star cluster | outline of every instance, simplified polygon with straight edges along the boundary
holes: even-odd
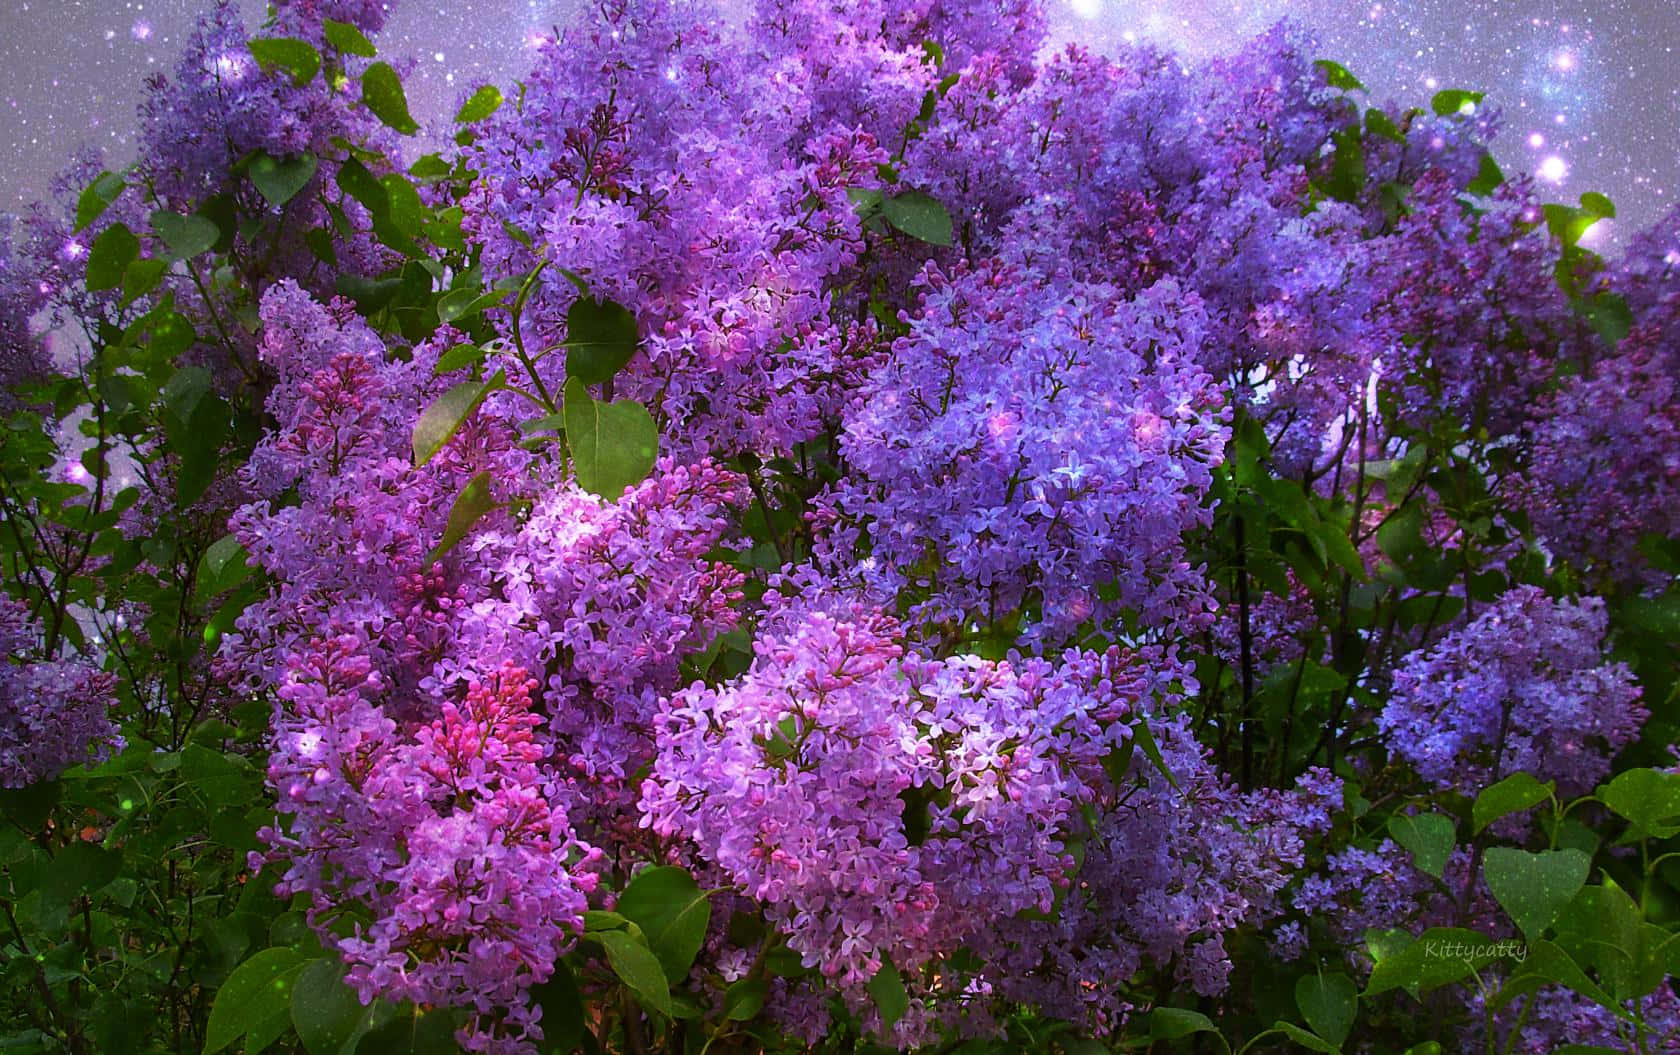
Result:
[[[1621,206],[1620,222],[1594,229],[1607,243],[1652,221],[1674,199],[1680,160],[1671,132],[1680,125],[1680,83],[1672,73],[1680,40],[1680,6],[1663,0],[1605,0],[1590,6],[1555,0],[1051,0],[1057,36],[1104,50],[1139,41],[1170,46],[1196,58],[1223,53],[1283,16],[1295,17],[1319,35],[1323,53],[1355,71],[1379,99],[1421,106],[1440,88],[1482,89],[1505,117],[1496,152],[1506,169],[1533,171],[1563,201],[1591,189],[1607,193]],[[15,211],[40,195],[68,152],[86,144],[123,160],[131,151],[132,108],[142,79],[170,65],[204,0],[13,0],[0,19],[0,143],[10,162],[0,174],[0,210]],[[444,116],[468,86],[488,79],[505,84],[522,73],[530,42],[569,18],[581,0],[407,0],[396,7],[381,45],[387,53],[409,56],[408,88],[417,113],[434,119]],[[264,17],[262,0],[236,0],[250,25]]]

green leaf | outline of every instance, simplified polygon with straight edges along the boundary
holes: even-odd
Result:
[[[567,375],[588,385],[604,382],[612,378],[633,356],[639,340],[635,318],[629,310],[616,302],[581,296],[574,300],[567,313]]]
[[[941,203],[923,191],[911,190],[889,197],[883,204],[883,214],[888,223],[907,235],[937,246],[949,246],[953,244],[953,225],[949,213]]]
[[[1482,969],[1506,952],[1508,943],[1501,943],[1475,932],[1457,928],[1433,928],[1397,950],[1389,945],[1377,959],[1363,995],[1372,996],[1398,988],[1422,992],[1459,981]]]
[[[89,290],[115,289],[121,284],[128,266],[139,257],[140,241],[126,225],[117,222],[105,230],[94,240],[87,261],[85,282]]]
[[[650,1007],[669,1017],[674,1015],[668,980],[658,959],[644,941],[624,930],[607,930],[595,933],[593,937],[603,945],[614,973]]]
[[[411,135],[418,131],[418,126],[410,114],[401,82],[397,73],[387,62],[375,62],[362,75],[362,102],[385,124],[405,135]]]
[[[78,233],[96,220],[125,189],[126,185],[122,178],[111,172],[103,172],[78,196],[73,233]]]
[[[293,984],[308,962],[297,950],[289,947],[264,949],[239,965],[216,992],[208,1020],[203,1055],[210,1055],[227,1047],[242,1036],[252,1036],[247,1050],[261,1050],[254,1040],[266,1037],[262,1047],[283,1032],[289,1022]]]
[[[336,1055],[350,1040],[368,1013],[353,990],[344,981],[344,966],[334,957],[323,957],[310,962],[299,972],[292,993],[289,1009],[292,1025],[309,1055]]]
[[[658,430],[650,414],[641,404],[628,400],[606,403],[593,399],[584,383],[571,377],[565,387],[564,420],[578,482],[584,488],[603,497],[615,498],[647,476],[656,461],[658,444]]]
[[[1493,1010],[1498,1010],[1517,997],[1550,985],[1561,985],[1591,1000],[1624,1019],[1631,1017],[1624,1007],[1588,977],[1582,967],[1560,946],[1550,941],[1538,940],[1529,943],[1522,960],[1514,966],[1509,978],[1493,1000]],[[1659,973],[1652,987],[1661,982],[1663,975]]]
[[[478,88],[465,102],[455,116],[455,122],[463,124],[471,124],[488,118],[502,105],[503,97],[499,89],[493,85],[486,84]]]
[[[1449,818],[1436,814],[1423,814],[1414,816],[1396,815],[1389,819],[1388,831],[1397,843],[1411,852],[1414,865],[1424,873],[1438,879],[1442,877],[1445,865],[1455,843],[1455,825]]]
[[[423,227],[426,211],[424,204],[413,184],[399,173],[391,172],[380,178],[381,185],[385,191],[388,204],[390,222],[401,233],[411,238],[419,235]]]
[[[1586,192],[1581,195],[1580,200],[1582,210],[1596,217],[1603,219],[1614,219],[1617,215],[1615,206],[1609,197],[1599,192]]]
[[[731,984],[724,994],[722,1009],[722,1015],[725,1021],[747,1021],[756,1016],[762,1009],[768,994],[768,983],[761,979],[741,978]]]
[[[263,70],[271,72],[278,67],[290,71],[298,85],[306,84],[312,80],[321,67],[321,57],[316,48],[306,41],[293,38],[254,38],[249,41],[249,50]]]
[[[1148,726],[1147,719],[1140,719],[1132,728],[1132,738],[1171,786],[1177,791],[1180,787],[1175,777],[1166,764],[1159,747]]]
[[[121,304],[126,307],[137,299],[150,293],[157,288],[169,267],[169,260],[162,258],[150,258],[142,257],[130,263],[123,275]]]
[[[1473,833],[1478,834],[1494,821],[1513,813],[1525,810],[1549,798],[1552,792],[1552,784],[1541,782],[1526,772],[1517,772],[1483,790],[1477,797],[1472,808]]]
[[[492,378],[485,382],[469,381],[460,383],[450,388],[423,412],[413,431],[412,444],[416,468],[425,465],[443,446],[467,417],[473,413],[488,394],[505,386],[505,374],[499,370]]]
[[[1357,1015],[1357,987],[1349,977],[1340,973],[1307,975],[1298,980],[1295,987],[1296,1004],[1306,1022],[1321,1037],[1329,1041],[1332,1046],[1338,1047],[1346,1040]]]
[[[1469,193],[1479,196],[1488,196],[1506,181],[1504,174],[1491,152],[1483,150],[1477,177],[1467,185],[1466,189]]]
[[[621,895],[615,910],[641,927],[668,980],[680,981],[686,978],[704,941],[711,914],[711,906],[707,895],[684,869],[668,866],[646,868],[637,874]]]
[[[325,18],[323,25],[325,39],[330,46],[342,53],[372,58],[377,54],[376,48],[360,29],[352,24]]]
[[[152,228],[177,259],[190,259],[212,249],[220,239],[220,231],[214,222],[200,215],[183,215],[169,211],[160,210],[152,213],[150,219]]]
[[[1536,940],[1586,882],[1590,864],[1589,856],[1577,850],[1568,849],[1535,853],[1503,847],[1493,847],[1485,852],[1482,873],[1496,899],[1530,940]]]
[[[1289,1022],[1280,1020],[1273,1024],[1272,1029],[1283,1034],[1300,1046],[1323,1055],[1334,1055],[1339,1050],[1338,1046]]]
[[[315,174],[318,166],[318,159],[310,153],[283,160],[264,153],[256,156],[251,162],[247,170],[248,177],[264,199],[275,208],[282,207],[300,192]]]
[[[867,989],[881,1017],[883,1033],[889,1033],[908,1010],[909,1000],[901,974],[889,958],[883,957],[882,965],[867,985]]]
[[[219,539],[206,550],[198,566],[195,585],[195,596],[202,599],[212,597],[236,586],[250,576],[251,569],[247,562],[249,554],[235,537],[230,534]]]
[[[388,190],[358,159],[351,157],[340,164],[336,179],[339,187],[349,196],[364,206],[375,219],[382,217],[390,211],[390,199]]]
[[[122,869],[122,855],[120,851],[105,849],[94,843],[74,841],[53,857],[41,889],[42,896],[51,902],[64,903],[99,890],[117,878]]]
[[[1327,83],[1332,87],[1342,91],[1367,91],[1366,86],[1342,65],[1332,60],[1321,59],[1314,62],[1314,66],[1325,74]]]
[[[555,963],[554,971],[547,981],[532,988],[530,992],[532,1002],[542,1010],[541,1025],[545,1037],[539,1047],[540,1055],[568,1055],[577,1050],[585,1030],[585,1015],[582,1000],[570,967],[562,960]]]
[[[1169,1007],[1157,1007],[1150,1013],[1149,1026],[1151,1039],[1160,1040],[1178,1039],[1192,1034],[1205,1032],[1218,1033],[1217,1028],[1207,1016],[1193,1010]]]
[[[1449,89],[1438,92],[1433,96],[1431,104],[1434,113],[1439,116],[1450,116],[1462,113],[1473,112],[1474,108],[1482,102],[1485,93],[1455,89]]]
[[[499,506],[494,502],[491,490],[491,473],[485,472],[475,476],[465,485],[452,504],[442,539],[427,558],[428,563],[437,561],[470,533],[478,520]]]
[[[365,1034],[356,1047],[356,1055],[458,1055],[460,1049],[454,1037],[455,1029],[454,1013],[450,1009],[438,1008],[421,1013],[412,1008]]]
[[[437,376],[474,366],[487,356],[487,350],[478,345],[466,343],[453,346],[441,355],[434,367],[433,374]],[[440,300],[440,318],[442,315],[442,305]]]
[[[1626,770],[1595,792],[1604,805],[1632,823],[1629,838],[1668,838],[1680,832],[1680,775],[1644,768]]]

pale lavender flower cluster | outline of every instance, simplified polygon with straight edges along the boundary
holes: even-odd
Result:
[[[21,601],[0,594],[0,788],[18,788],[54,778],[71,766],[103,760],[123,747],[123,739],[108,713],[117,692],[117,679],[80,659],[41,657],[41,628]]]
[[[1376,720],[1393,753],[1410,764],[1427,781],[1471,794],[1512,773],[1526,772],[1541,780],[1556,780],[1561,795],[1585,794],[1608,774],[1612,757],[1636,737],[1648,714],[1640,700],[1641,692],[1626,664],[1606,660],[1604,640],[1609,618],[1601,599],[1553,600],[1536,586],[1516,587],[1432,647],[1410,653],[1394,672],[1392,696]]]

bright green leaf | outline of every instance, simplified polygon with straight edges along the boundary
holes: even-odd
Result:
[[[330,46],[342,53],[372,58],[377,54],[376,48],[357,26],[348,23],[325,18],[323,25],[325,39]]]
[[[951,218],[944,205],[923,191],[911,190],[893,196],[885,200],[882,207],[885,219],[896,229],[922,241],[939,246],[953,245],[953,226]]]
[[[321,56],[315,47],[306,41],[292,38],[256,38],[249,41],[249,50],[260,66],[266,71],[282,68],[290,72],[298,85],[307,84],[321,68]]]
[[[651,470],[657,457],[658,430],[650,414],[641,404],[626,399],[608,403],[593,399],[583,382],[571,377],[565,387],[564,420],[578,482],[587,490],[607,498],[617,498],[629,487],[643,480]]]
[[[402,134],[411,135],[418,131],[418,126],[410,114],[400,79],[393,67],[384,62],[375,62],[362,75],[362,102],[384,123]]]
[[[658,866],[639,871],[616,902],[616,911],[640,926],[668,979],[680,981],[686,977],[704,941],[712,910],[707,895],[684,869],[668,866]]]
[[[1528,809],[1550,797],[1552,786],[1550,782],[1542,783],[1526,772],[1516,772],[1484,790],[1477,797],[1472,808],[1473,831],[1478,834],[1494,821],[1516,812]]]
[[[592,936],[603,945],[614,973],[650,1007],[669,1017],[673,1014],[669,983],[658,959],[646,943],[624,930],[606,930]]]
[[[416,466],[423,466],[439,451],[467,417],[471,415],[488,394],[503,387],[506,377],[499,370],[492,378],[485,382],[470,381],[459,383],[448,390],[423,412],[413,431],[412,446]]]
[[[103,172],[78,196],[73,233],[78,233],[96,220],[125,189],[126,185],[122,178],[112,172]]]
[[[496,86],[487,84],[480,87],[467,99],[455,116],[455,122],[463,124],[471,124],[488,118],[502,105],[503,99],[502,93]]]
[[[281,1031],[289,1021],[293,983],[308,963],[301,953],[291,947],[266,948],[239,965],[216,992],[208,1020],[203,1055],[210,1055],[227,1047],[239,1038],[253,1033],[274,1037],[276,1022]]]
[[[1314,66],[1325,74],[1327,83],[1332,87],[1342,91],[1367,91],[1366,86],[1341,64],[1330,60],[1321,59],[1314,62]]]

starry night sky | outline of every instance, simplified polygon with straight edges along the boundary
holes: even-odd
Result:
[[[1573,201],[1587,189],[1607,192],[1620,206],[1620,222],[1600,225],[1593,233],[1611,245],[1658,217],[1680,192],[1680,0],[1050,0],[1054,35],[1104,50],[1126,39],[1154,40],[1198,57],[1227,51],[1287,13],[1319,35],[1322,56],[1343,62],[1381,98],[1423,106],[1437,88],[1484,89],[1506,118],[1495,152],[1506,169],[1536,171],[1558,200]],[[0,0],[0,211],[17,211],[40,196],[70,150],[84,144],[104,147],[114,163],[128,160],[138,91],[149,72],[171,69],[183,38],[205,0]],[[383,54],[412,56],[418,64],[406,80],[417,117],[442,121],[466,86],[488,78],[504,85],[524,70],[528,35],[567,22],[581,0],[406,0],[398,5],[379,43]],[[239,0],[250,26],[261,20],[264,0]]]

